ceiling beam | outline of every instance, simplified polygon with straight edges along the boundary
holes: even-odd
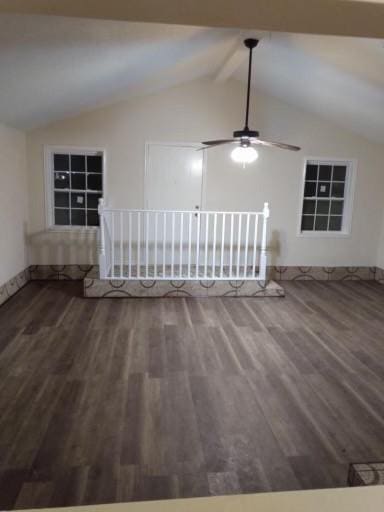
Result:
[[[0,0],[0,12],[41,14],[149,22],[216,27],[227,27],[259,30],[358,36],[384,38],[384,5],[381,0],[362,1],[358,0],[242,0],[240,4],[231,0],[81,0]]]

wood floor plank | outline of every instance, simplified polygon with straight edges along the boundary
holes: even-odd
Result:
[[[384,287],[374,282],[285,282],[286,299],[221,298],[113,299],[82,299],[80,282],[31,282],[0,308],[0,509],[94,504],[98,503],[345,486],[349,462],[384,459]]]

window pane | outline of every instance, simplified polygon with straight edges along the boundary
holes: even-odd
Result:
[[[319,178],[319,180],[329,181],[331,180],[332,172],[332,166],[330,165],[320,165]]]
[[[89,208],[93,208],[97,209],[98,207],[99,200],[102,196],[102,194],[88,193],[87,196],[87,207]]]
[[[313,231],[314,220],[314,216],[304,215],[303,214],[301,228],[302,231],[309,230]]]
[[[71,171],[74,172],[85,172],[85,156],[83,155],[71,155]]]
[[[88,190],[102,190],[102,176],[97,174],[88,174],[87,177],[87,186]]]
[[[315,213],[316,200],[304,200],[303,207],[303,214],[311,214]]]
[[[319,166],[311,164],[307,164],[306,171],[306,180],[309,181],[317,181],[318,167]]]
[[[65,209],[55,209],[55,225],[69,225],[69,210]]]
[[[332,186],[332,197],[344,197],[344,183],[333,183]]]
[[[97,155],[95,156],[87,156],[87,171],[89,172],[102,173],[102,156]]]
[[[342,227],[342,216],[332,216],[330,217],[329,230],[332,231],[341,231]]]
[[[329,214],[330,202],[329,200],[318,200],[317,203],[317,214],[324,214],[328,215]]]
[[[69,155],[63,154],[54,154],[54,170],[57,171],[69,171]]]
[[[55,207],[69,207],[69,193],[67,192],[55,192],[54,196],[55,202]]]
[[[87,213],[87,222],[88,226],[98,226],[99,224],[99,216],[97,211],[95,210],[88,210]]]
[[[327,230],[328,222],[328,216],[316,216],[315,225],[315,230],[318,231],[325,231]]]
[[[77,190],[85,190],[86,186],[85,181],[85,174],[80,174],[82,173],[78,174],[71,174],[71,188]]]
[[[57,189],[67,189],[70,187],[69,182],[69,173],[61,172],[55,172],[54,187]]]
[[[81,210],[73,209],[71,211],[72,222],[70,223],[74,226],[75,225],[84,226],[85,224],[85,210]]]
[[[71,207],[74,208],[85,208],[85,194],[83,193],[71,193]]]
[[[333,200],[331,204],[331,214],[342,215],[343,211],[343,206],[344,202],[342,201],[335,201]]]
[[[304,193],[305,197],[311,197],[316,196],[316,183],[308,182],[306,182],[305,185],[305,189]]]
[[[336,181],[345,181],[346,177],[346,166],[334,166],[333,171],[333,180]]]
[[[317,188],[317,196],[320,197],[329,197],[330,193],[330,183],[323,182],[319,182]]]

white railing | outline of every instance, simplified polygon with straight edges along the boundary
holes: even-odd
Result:
[[[100,224],[100,252],[99,259],[101,279],[136,280],[266,280],[267,258],[267,221],[270,212],[267,202],[261,212],[174,211],[110,209],[106,207],[101,199],[99,206]]]

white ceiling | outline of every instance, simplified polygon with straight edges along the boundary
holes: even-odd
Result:
[[[238,57],[240,42],[244,35],[234,29],[216,29],[68,18],[35,16],[0,15],[0,121],[22,129],[29,129],[125,98],[148,93],[200,78],[215,78],[226,64],[233,77],[242,80],[246,79],[246,51],[243,60]],[[262,40],[254,55],[254,83],[257,88],[301,108],[319,115],[375,141],[384,142],[384,41],[341,37],[258,33]]]

